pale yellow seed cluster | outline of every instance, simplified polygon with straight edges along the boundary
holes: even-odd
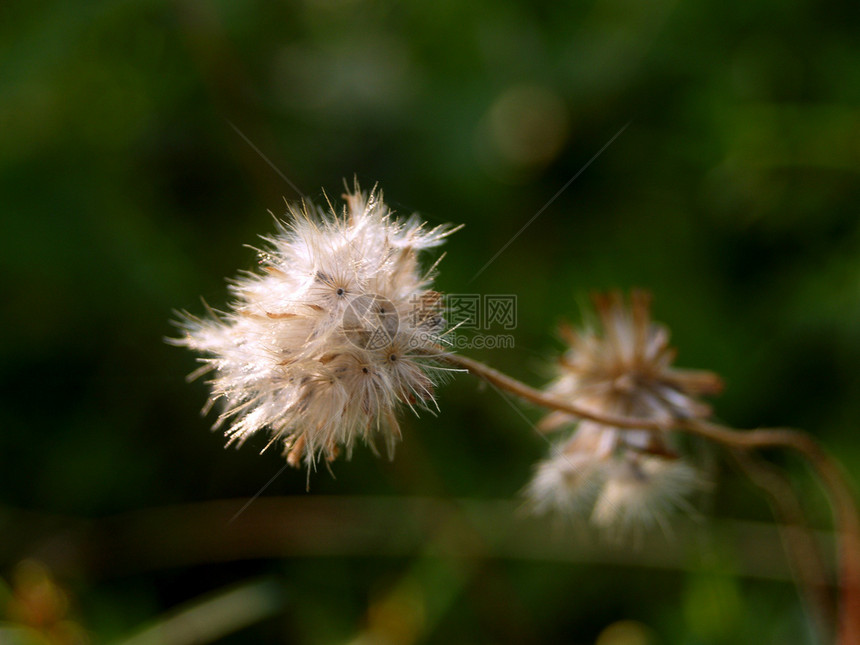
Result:
[[[211,403],[219,402],[222,410],[215,427],[225,424],[229,443],[240,444],[259,431],[270,433],[269,445],[281,442],[290,464],[314,463],[317,457],[335,458],[342,447],[349,454],[357,439],[373,445],[380,437],[390,452],[401,434],[395,411],[401,402],[413,408],[434,404],[434,355],[439,353],[443,325],[439,294],[429,289],[435,267],[421,271],[418,255],[423,250],[440,245],[453,230],[446,225],[428,229],[416,216],[403,221],[394,218],[378,193],[363,194],[356,187],[340,214],[309,205],[290,209],[288,222],[279,222],[276,234],[265,239],[265,248],[259,252],[259,271],[243,274],[229,285],[234,299],[228,311],[199,318],[184,313],[180,323],[185,335],[173,342],[204,354],[202,367],[193,376],[211,373]]]
[[[669,345],[668,329],[651,321],[649,297],[643,292],[634,292],[628,305],[618,293],[594,297],[599,323],[579,332],[566,327],[562,331],[569,348],[559,361],[558,376],[545,390],[555,398],[591,412],[670,425],[675,420],[708,417],[711,409],[696,397],[721,391],[721,380],[712,372],[684,370],[671,367],[676,353]],[[553,412],[544,419],[540,428],[546,432],[574,425],[574,432],[558,444],[553,455],[539,464],[527,492],[536,509],[589,514],[593,522],[602,527],[616,529],[662,521],[668,512],[687,505],[685,497],[702,484],[695,469],[679,457],[669,443],[667,431],[615,427],[589,420],[581,420],[561,412]]]

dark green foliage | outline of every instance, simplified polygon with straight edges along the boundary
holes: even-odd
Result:
[[[589,3],[291,1],[280,2],[12,2],[0,21],[0,276],[2,431],[0,435],[0,536],[1,578],[53,528],[142,509],[253,495],[282,465],[276,452],[258,456],[262,438],[234,453],[198,414],[206,388],[182,380],[196,366],[191,355],[164,345],[173,308],[201,312],[200,295],[217,308],[227,299],[223,278],[254,266],[253,246],[297,192],[233,130],[237,126],[309,199],[336,198],[355,175],[366,189],[378,181],[389,203],[403,215],[416,211],[432,223],[466,223],[448,243],[437,287],[446,292],[518,294],[516,349],[474,351],[473,355],[536,385],[546,381],[561,319],[578,319],[578,305],[590,289],[643,287],[655,294],[655,317],[671,326],[682,366],[715,369],[729,385],[716,407],[719,416],[737,427],[790,424],[807,428],[841,458],[848,472],[859,472],[860,375],[860,48],[856,40],[857,6],[834,2],[645,2],[605,0]],[[608,624],[627,618],[645,623],[665,643],[812,642],[792,585],[748,578],[729,547],[713,544],[713,571],[699,564],[662,571],[637,567],[532,560],[483,543],[485,558],[435,556],[451,527],[428,528],[425,547],[320,558],[241,555],[238,562],[154,562],[116,574],[73,565],[58,574],[75,598],[77,617],[98,641],[131,633],[140,623],[204,594],[265,573],[284,583],[285,609],[224,642],[344,642],[383,620],[387,602],[405,617],[403,641],[592,642]],[[393,463],[372,458],[367,450],[311,477],[311,495],[511,499],[525,483],[547,444],[494,392],[461,375],[440,390],[441,415],[404,420],[405,438]],[[720,467],[711,506],[719,517],[770,521],[766,505],[733,469]],[[474,281],[470,279],[628,121],[628,129]],[[821,499],[793,458],[767,455],[788,466],[822,527],[829,521]],[[288,471],[264,495],[304,495],[305,473]],[[420,619],[409,624],[408,598],[424,603]],[[158,526],[141,542],[159,543]],[[521,143],[525,157],[504,152]],[[779,550],[778,542],[750,548]]]

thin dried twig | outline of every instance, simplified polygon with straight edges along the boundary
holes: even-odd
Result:
[[[600,414],[557,399],[468,357],[446,354],[439,359],[466,371],[533,404],[614,427],[655,430],[676,430],[699,436],[731,448],[745,450],[768,448],[785,448],[793,450],[805,458],[817,476],[826,493],[833,510],[839,545],[839,559],[840,613],[837,641],[838,645],[855,645],[860,642],[860,517],[851,487],[840,466],[811,436],[799,430],[783,428],[766,428],[751,430],[737,430],[714,423],[692,419],[677,419],[671,424],[659,423],[628,417]]]
[[[833,634],[833,627],[836,623],[835,606],[830,587],[831,583],[824,560],[801,503],[786,476],[777,468],[747,451],[740,450],[729,451],[735,462],[752,483],[767,495],[771,509],[777,521],[789,565],[811,621],[821,636],[821,642],[831,642]]]

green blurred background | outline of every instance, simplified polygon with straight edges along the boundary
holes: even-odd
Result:
[[[728,381],[716,413],[735,427],[788,424],[809,429],[856,474],[859,465],[860,360],[860,52],[857,3],[812,0],[774,1],[396,2],[337,0],[242,2],[128,0],[120,2],[12,2],[0,9],[0,289],[3,320],[0,455],[0,605],[8,624],[39,623],[51,642],[115,642],[153,625],[163,631],[145,642],[194,643],[168,617],[194,616],[224,643],[598,642],[602,645],[816,642],[783,560],[767,502],[719,452],[691,444],[718,485],[696,504],[707,518],[669,538],[651,535],[636,550],[604,544],[581,528],[532,519],[516,509],[534,463],[548,451],[546,441],[509,404],[465,375],[440,389],[441,415],[404,418],[405,438],[393,463],[360,449],[352,460],[314,474],[305,494],[305,472],[284,472],[233,522],[228,521],[283,465],[276,451],[258,456],[264,440],[228,452],[200,414],[206,385],[183,381],[195,365],[192,354],[164,345],[174,308],[201,312],[200,295],[217,307],[226,301],[225,278],[256,264],[251,245],[299,194],[281,174],[312,200],[341,195],[344,179],[379,185],[397,212],[467,226],[450,239],[437,287],[446,292],[517,294],[516,349],[471,353],[535,385],[547,380],[561,319],[575,318],[589,290],[637,286],[653,290],[657,318],[671,326],[683,366],[715,369]],[[827,504],[796,459],[773,453],[802,491],[815,527],[829,527]],[[474,274],[628,122],[628,127],[479,277]],[[38,643],[29,631],[7,630],[3,637]]]

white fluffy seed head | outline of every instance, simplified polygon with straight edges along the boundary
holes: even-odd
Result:
[[[697,470],[682,459],[643,454],[624,449],[606,453],[584,449],[575,445],[576,436],[557,448],[554,455],[538,464],[525,492],[531,507],[537,513],[554,513],[574,517],[588,517],[594,525],[609,535],[621,536],[656,526],[668,534],[668,517],[678,510],[691,511],[692,507],[687,500],[688,495],[705,488]]]
[[[604,474],[601,462],[588,453],[579,453],[567,454],[559,452],[553,456],[538,463],[533,476],[526,489],[526,493],[535,512],[539,513],[554,512],[572,515],[578,515],[586,512],[594,503],[604,479]]]
[[[557,377],[546,387],[548,393],[586,409],[603,414],[640,418],[668,424],[677,419],[702,418],[709,416],[712,410],[698,396],[720,393],[723,384],[718,375],[708,371],[679,369],[672,366],[676,351],[669,343],[669,330],[651,319],[649,294],[635,290],[627,303],[620,293],[594,294],[593,299],[599,323],[580,330],[563,327],[562,334],[569,347],[559,361]],[[559,412],[547,416],[542,423],[544,429],[551,430],[576,421],[573,417]],[[653,439],[660,442],[660,437],[655,435]]]
[[[588,512],[593,523],[606,530],[622,532],[651,524],[665,525],[665,517],[676,508],[689,508],[684,496],[701,487],[695,469],[680,459],[668,441],[668,432],[614,427],[589,420],[581,420],[562,412],[553,412],[542,421],[541,428],[547,431],[573,426],[575,432],[556,449],[556,455],[540,463],[526,492],[537,511]],[[558,377],[545,388],[550,395],[596,413],[670,424],[677,419],[708,417],[711,409],[697,396],[719,392],[722,380],[711,372],[673,369],[674,349],[670,347],[668,330],[650,320],[650,299],[644,292],[633,292],[629,306],[619,293],[593,297],[600,324],[583,330],[564,329],[564,335],[570,346],[559,362]]]
[[[669,532],[667,517],[676,510],[691,510],[687,497],[697,490],[702,488],[703,484],[696,469],[680,459],[672,460],[653,456],[628,453],[608,466],[606,481],[593,508],[591,519],[599,527],[618,533],[622,533],[657,524],[665,532]]]
[[[242,274],[229,284],[233,299],[227,311],[199,318],[183,312],[179,323],[184,335],[170,342],[203,353],[203,366],[193,376],[211,373],[211,404],[219,401],[222,410],[215,427],[225,426],[229,444],[240,444],[257,432],[269,431],[272,443],[281,443],[291,464],[313,464],[318,457],[334,459],[342,447],[349,455],[357,439],[373,444],[381,437],[390,452],[401,433],[394,413],[401,402],[414,409],[434,405],[433,356],[439,353],[445,322],[441,315],[441,295],[429,289],[434,274],[420,272],[419,252],[440,245],[454,229],[446,225],[429,228],[414,216],[404,221],[393,218],[378,192],[363,193],[357,188],[345,197],[346,205],[340,214],[307,204],[289,209],[289,222],[279,221],[276,234],[263,238],[267,244],[259,253],[259,270]]]

